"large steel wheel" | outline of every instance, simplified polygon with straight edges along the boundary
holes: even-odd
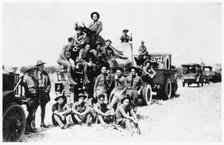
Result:
[[[147,84],[143,89],[142,92],[144,105],[150,105],[152,101],[152,90],[151,85]]]
[[[26,123],[26,118],[25,113],[23,109],[20,104],[15,103],[11,103],[7,105],[7,107],[4,112],[3,117],[3,141],[8,142],[15,142],[20,141],[21,138],[25,131]]]

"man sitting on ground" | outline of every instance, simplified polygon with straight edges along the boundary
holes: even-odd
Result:
[[[97,121],[98,121],[105,127],[106,127],[106,123],[113,123],[114,121],[114,109],[109,105],[105,103],[105,94],[101,94],[99,95],[98,104],[97,102],[94,106],[94,109],[96,113],[96,115]]]
[[[73,115],[72,113],[74,119],[74,123],[77,123],[81,125],[83,123],[87,123],[87,124],[89,127],[92,123],[93,119],[93,115],[92,113],[93,109],[84,101],[87,96],[86,96],[82,93],[81,92],[78,96],[78,101],[73,104],[72,111]]]
[[[122,98],[121,101],[122,104],[118,106],[118,107],[115,113],[117,121],[117,124],[131,132],[132,135],[136,129],[136,132],[140,134],[140,130],[138,124],[137,116],[130,105],[131,99],[129,95],[126,95],[126,97]]]
[[[58,126],[62,129],[68,128],[67,127],[69,123],[69,116],[71,112],[71,110],[69,106],[67,105],[65,99],[67,98],[63,95],[59,95],[59,96],[55,98],[55,101],[57,101],[57,103],[53,104],[52,109],[53,114],[52,115],[52,121],[54,125],[60,125]]]

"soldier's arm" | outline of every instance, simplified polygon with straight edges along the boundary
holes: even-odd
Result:
[[[65,106],[66,110],[61,114],[66,115],[70,113],[71,113],[71,108],[66,104]]]
[[[123,108],[119,108],[119,110],[124,117],[124,118],[132,120],[132,118],[126,113],[125,112]]]
[[[95,112],[99,115],[104,116],[105,116],[105,112],[104,114],[98,107],[98,104],[95,104],[94,107]]]
[[[57,110],[56,105],[55,103],[52,107],[52,110],[53,114],[60,116],[62,116],[60,112]]]
[[[77,103],[73,104],[72,109],[71,111],[75,114],[80,115],[80,114],[76,109],[76,104]]]
[[[103,25],[101,21],[99,21],[99,26],[96,33],[98,36],[101,31],[102,31]]]
[[[99,80],[99,76],[98,76],[95,81],[94,88],[94,93],[96,96],[96,89],[98,85]]]

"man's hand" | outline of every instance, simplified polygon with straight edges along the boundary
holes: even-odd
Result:
[[[117,74],[116,76],[115,74],[114,79],[117,80],[118,78]]]
[[[141,94],[141,90],[142,89],[138,90],[137,94],[140,95]]]

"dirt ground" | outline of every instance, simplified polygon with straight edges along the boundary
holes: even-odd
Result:
[[[142,133],[141,135],[135,134],[132,136],[127,132],[123,130],[117,130],[110,128],[104,129],[100,124],[93,124],[90,128],[85,125],[80,126],[71,124],[69,128],[62,130],[58,127],[53,126],[51,120],[51,113],[52,115],[51,107],[54,102],[54,91],[52,91],[51,102],[47,104],[46,124],[50,125],[50,127],[46,129],[40,128],[40,109],[39,107],[36,116],[36,124],[38,129],[38,133],[32,133],[24,136],[21,141],[24,142],[72,142],[98,142],[102,141],[115,142],[119,141],[124,142],[145,142],[149,141],[164,142],[168,141],[187,142],[195,141],[204,142],[221,142],[221,83],[213,83],[204,85],[204,87],[197,87],[193,85],[190,87],[182,87],[180,80],[179,82],[179,86],[176,97],[166,101],[160,100],[153,100],[152,105],[148,106],[139,107],[137,113],[140,117],[139,123]]]

